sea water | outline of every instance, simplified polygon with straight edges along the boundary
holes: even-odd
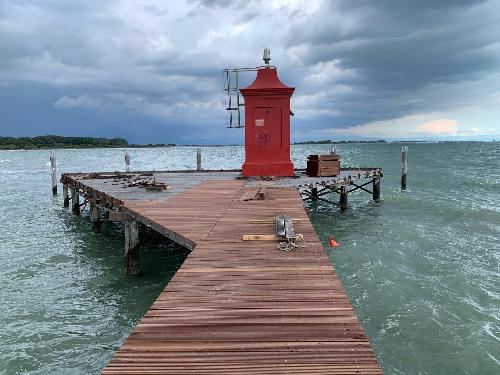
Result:
[[[386,374],[500,374],[500,143],[455,143],[409,144],[408,191],[400,192],[401,144],[342,144],[337,146],[343,166],[380,167],[384,173],[381,185],[381,201],[376,204],[366,192],[359,191],[349,195],[349,209],[345,212],[324,203],[309,204],[313,224],[325,245],[330,234],[343,246],[327,251]],[[107,363],[188,255],[186,250],[153,233],[141,236],[142,277],[125,277],[122,272],[123,230],[119,224],[105,223],[101,235],[91,233],[87,210],[78,218],[62,207],[61,185],[57,197],[51,195],[49,151],[0,151],[0,374],[97,374]],[[124,171],[124,149],[56,150],[58,172]],[[149,170],[196,168],[196,149],[191,147],[129,149],[132,169]],[[203,168],[239,168],[245,155],[242,146],[203,147]],[[305,167],[307,155],[330,152],[330,145],[299,145],[292,147],[292,157],[296,167]]]

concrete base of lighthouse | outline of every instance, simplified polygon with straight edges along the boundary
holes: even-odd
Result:
[[[242,177],[266,177],[270,176],[283,177],[292,177],[295,175],[293,163],[291,161],[285,162],[250,162],[246,161],[242,166]]]

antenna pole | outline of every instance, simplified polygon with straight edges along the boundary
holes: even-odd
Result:
[[[270,56],[270,49],[268,48],[264,48],[263,59],[267,69],[268,67],[269,69],[269,63],[271,59]]]
[[[240,105],[239,86],[239,76],[237,71],[236,73],[236,88],[237,106],[237,115],[238,127],[242,126],[241,125],[240,118]]]
[[[231,86],[231,82],[230,77],[231,79],[231,75],[229,72],[228,77],[228,96],[229,94],[228,105],[230,110],[229,111],[229,128],[232,128],[232,99]]]

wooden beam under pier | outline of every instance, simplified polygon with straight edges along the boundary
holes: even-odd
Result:
[[[63,207],[65,208],[69,208],[69,202],[70,200],[68,188],[65,184],[63,187]]]
[[[125,239],[124,262],[124,271],[126,275],[138,275],[141,271],[140,267],[139,252],[139,226],[138,222],[134,220],[135,221],[126,221],[124,229],[125,229]]]
[[[71,198],[72,210],[73,214],[77,215],[81,214],[80,213],[79,194],[77,189],[73,188],[72,190],[71,188]]]
[[[373,189],[372,187],[373,195],[373,200],[375,201],[379,201],[380,199],[380,177],[374,177],[373,180]]]
[[[346,210],[348,207],[348,187],[344,185],[340,187],[340,202],[339,202],[341,211],[342,210]]]
[[[96,203],[92,202],[90,204],[90,213],[91,227],[93,232],[95,233],[99,233],[101,232],[101,228],[100,211],[99,207]]]

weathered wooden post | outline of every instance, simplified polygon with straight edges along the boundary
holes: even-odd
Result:
[[[407,163],[408,161],[407,156],[408,150],[408,146],[402,146],[402,163],[401,186],[401,190],[406,190],[407,186]]]
[[[131,162],[130,156],[128,152],[129,151],[125,152],[125,160],[126,168],[126,172],[130,172],[130,160]]]
[[[57,190],[56,165],[56,158],[55,151],[51,151],[50,154],[51,174],[52,189],[53,195],[56,195],[57,194]]]
[[[101,226],[100,213],[98,205],[94,203],[90,203],[90,211],[91,227],[93,232],[96,233],[100,233],[101,229]]]
[[[342,210],[346,210],[348,206],[348,188],[346,185],[342,185],[340,191],[340,209]]]
[[[202,170],[201,164],[202,162],[201,152],[201,148],[197,148],[197,170],[200,171]]]
[[[72,188],[74,189],[71,189],[71,196],[72,210],[73,214],[78,215],[80,214],[80,211],[79,196],[76,188]]]
[[[380,199],[380,177],[378,176],[374,176],[373,179],[372,194],[374,202],[375,201],[379,201]]]
[[[124,271],[126,275],[136,275],[140,273],[139,250],[139,229],[138,222],[134,220],[126,220],[125,223],[125,241],[124,264]]]
[[[68,187],[65,185],[63,185],[63,206],[64,208],[68,208],[69,206],[70,197],[69,196]]]
[[[317,187],[311,187],[311,196],[313,200],[317,200],[318,196],[318,191]]]

